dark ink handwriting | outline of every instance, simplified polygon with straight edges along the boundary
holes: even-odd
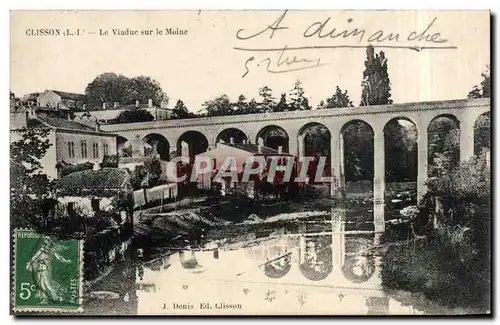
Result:
[[[286,15],[287,11],[284,11],[282,15],[272,24],[266,27],[266,28],[259,32],[255,34],[246,37],[244,36],[240,36],[240,34],[245,30],[243,29],[239,29],[236,34],[237,39],[242,40],[247,40],[253,38],[262,34],[269,30],[271,31],[270,40],[274,35],[274,33],[278,30],[288,29],[288,27],[280,27],[280,25]]]
[[[346,29],[338,33],[336,28],[331,29],[329,32],[324,32],[323,30],[328,23],[332,17],[328,17],[325,21],[321,22],[319,21],[313,23],[304,31],[303,36],[307,38],[317,35],[318,38],[322,39],[328,37],[334,39],[341,37],[345,39],[349,37],[356,37],[359,35],[358,43],[361,43],[365,35],[366,30],[362,29],[354,28],[353,30],[349,31]],[[346,21],[349,23],[352,23],[354,19],[350,18]]]
[[[435,17],[430,23],[424,31],[419,34],[418,35],[415,31],[409,34],[408,38],[408,41],[413,41],[418,39],[419,42],[426,41],[426,42],[437,43],[445,43],[449,40],[445,39],[441,39],[440,37],[440,33],[435,33],[431,35],[429,32],[434,23],[437,19],[437,17]]]
[[[277,57],[267,57],[258,63],[257,67],[264,65],[268,73],[283,73],[314,68],[324,65],[319,57],[313,59],[287,54],[291,51],[300,51],[347,48],[364,48],[375,43],[376,48],[407,49],[419,52],[423,50],[434,50],[457,49],[456,46],[444,44],[449,41],[438,32],[432,31],[437,18],[435,16],[423,31],[415,30],[408,34],[403,34],[399,32],[386,31],[381,29],[370,34],[365,28],[347,28],[339,29],[330,26],[332,17],[314,22],[305,29],[302,36],[306,39],[314,38],[334,40],[335,39],[353,39],[357,43],[351,44],[334,44],[298,46],[282,46],[263,48],[241,47],[232,47],[236,50],[250,52],[278,52]],[[282,25],[288,11],[284,11],[273,23],[255,34],[244,36],[245,29],[239,29],[236,34],[237,40],[249,40],[270,31],[269,39],[272,39],[276,31],[290,28]],[[250,63],[257,60],[255,56],[250,56],[244,64],[245,70],[242,76],[243,79],[251,70]],[[349,18],[346,23],[352,24],[355,19]]]
[[[278,54],[277,58],[274,60],[268,57],[258,63],[257,68],[264,64],[267,72],[276,74],[281,73],[304,70],[326,65],[327,64],[321,63],[321,58],[310,59],[302,57],[296,56],[297,55],[291,56],[285,55],[287,48],[285,45]],[[251,56],[245,63],[245,67],[246,71],[242,76],[243,79],[250,71],[247,65],[250,62],[255,60],[255,56]]]

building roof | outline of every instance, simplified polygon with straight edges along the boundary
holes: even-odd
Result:
[[[80,131],[95,132],[95,128],[76,122],[67,120],[68,119],[57,118],[45,116],[38,116],[34,119],[36,119],[40,121],[44,124],[50,127],[58,129],[75,130]]]
[[[99,170],[87,170],[75,172],[61,178],[56,184],[56,190],[60,196],[77,196],[94,195],[104,197],[112,196],[118,192],[123,190],[127,190],[127,185],[129,181],[129,175],[127,171],[119,168],[103,168]]]
[[[280,153],[276,150],[272,148],[263,146],[261,148],[261,152],[259,152],[258,145],[256,144],[246,144],[236,143],[232,144],[228,143],[222,143],[225,145],[249,152],[253,154],[274,155],[291,156],[291,154],[287,153],[284,152]]]
[[[82,102],[86,101],[86,96],[83,94],[76,93],[66,92],[55,90],[49,90],[57,94],[63,99],[67,99],[76,101],[80,101]]]
[[[106,109],[103,109],[102,106],[96,106],[86,107],[85,111],[93,112],[98,111],[114,111],[118,110],[135,109],[137,108],[142,109],[155,108],[159,110],[161,110],[172,111],[173,109],[157,106],[149,107],[149,104],[145,103],[146,104],[139,104],[139,106],[136,106],[136,104],[120,104],[115,109],[114,105],[108,105]]]

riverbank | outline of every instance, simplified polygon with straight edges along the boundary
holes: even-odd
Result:
[[[438,312],[442,314],[482,314],[491,312],[489,299],[490,295],[489,288],[489,274],[486,270],[481,273],[473,272],[464,261],[455,261],[449,257],[449,248],[438,244],[425,236],[421,236],[410,240],[390,242],[374,247],[373,251],[382,257],[382,282],[384,289],[388,294],[395,295],[395,299],[402,301],[407,300],[416,308],[434,314]]]

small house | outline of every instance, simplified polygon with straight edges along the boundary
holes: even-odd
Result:
[[[90,217],[103,212],[115,212],[123,224],[126,221],[131,221],[131,209],[127,208],[133,206],[132,186],[131,186],[129,173],[125,170],[117,168],[106,168],[98,169],[96,167],[92,170],[87,170],[75,172],[63,177],[56,182],[56,191],[59,204],[68,216],[77,216]]]

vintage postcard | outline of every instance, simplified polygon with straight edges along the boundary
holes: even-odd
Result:
[[[17,315],[205,315],[487,315],[491,313],[490,44],[490,11],[392,11],[204,10],[158,11],[11,11],[10,74],[10,151],[11,313]]]

